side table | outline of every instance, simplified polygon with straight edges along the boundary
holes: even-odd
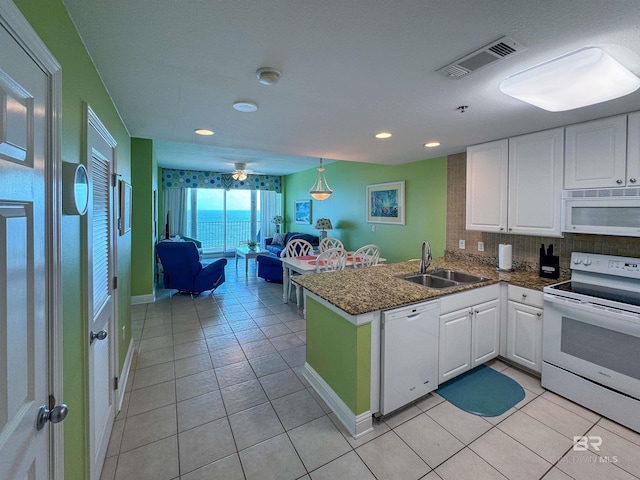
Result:
[[[236,246],[235,256],[236,270],[238,265],[238,259],[241,257],[245,259],[245,275],[248,275],[248,263],[251,258],[255,259],[258,255],[263,254],[267,255],[270,253],[266,250],[262,250],[258,247],[251,249],[247,246]]]

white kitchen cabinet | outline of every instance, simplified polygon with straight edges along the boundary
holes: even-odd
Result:
[[[626,186],[640,186],[640,111],[632,114],[628,115],[627,157],[626,172]]]
[[[467,148],[467,176],[466,229],[473,230],[543,236],[561,236],[561,204],[564,144],[564,132],[562,128],[558,128],[475,146]]]
[[[629,183],[627,179],[633,178],[638,179],[637,173],[634,177],[627,177],[627,115],[621,115],[592,121],[566,127],[565,148],[565,177],[564,184],[566,189],[597,188],[604,188],[625,186]]]
[[[509,285],[508,290],[507,319],[507,344],[506,357],[510,360],[529,369],[537,372],[541,372],[542,352],[542,339],[543,305],[542,292]]]
[[[466,230],[475,230],[489,232],[505,232],[507,223],[507,206],[508,192],[507,188],[508,176],[508,142],[506,139],[473,146],[467,149],[466,208]]]
[[[470,367],[474,368],[498,356],[499,352],[500,319],[499,308],[499,300],[497,299],[473,307],[473,314],[471,318],[471,363]]]
[[[557,237],[561,236],[561,204],[563,180],[564,128],[556,129],[510,138],[509,145],[508,215],[507,228],[508,233],[518,234]]]
[[[439,301],[432,301],[391,310],[382,313],[381,332],[381,389],[380,414],[385,415],[419,398],[436,389],[438,385],[439,309]]]
[[[439,351],[439,383],[443,383],[468,370],[498,356],[500,332],[499,284],[493,285],[451,295],[441,299],[441,305]]]

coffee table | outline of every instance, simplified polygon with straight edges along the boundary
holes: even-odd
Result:
[[[266,250],[261,250],[260,247],[256,247],[253,249],[251,249],[247,246],[236,246],[235,256],[236,270],[238,265],[238,259],[241,257],[245,259],[245,275],[248,275],[248,263],[251,258],[255,259],[258,255],[263,254],[267,255],[270,253]]]

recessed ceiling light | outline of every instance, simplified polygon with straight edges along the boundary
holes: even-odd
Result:
[[[425,142],[424,147],[430,148],[440,146],[440,142],[436,141],[432,141],[430,142],[426,143]]]
[[[212,135],[215,133],[211,130],[207,129],[195,129],[194,132],[199,135],[208,136]]]
[[[375,133],[375,138],[380,139],[386,139],[391,137],[392,135],[392,133],[386,132],[380,132],[376,134]]]
[[[238,101],[233,104],[233,108],[237,111],[245,113],[250,113],[255,112],[259,109],[257,104],[253,102],[243,101]]]
[[[513,75],[502,81],[499,88],[505,94],[548,111],[556,112],[570,110],[611,100],[632,93],[640,87],[640,79],[601,49],[591,47],[578,50]]]

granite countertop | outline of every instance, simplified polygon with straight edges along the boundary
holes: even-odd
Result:
[[[387,265],[380,265],[373,267],[295,276],[294,281],[306,289],[351,315],[359,315],[441,297],[447,295],[504,281],[514,285],[532,289],[541,290],[545,286],[553,284],[569,278],[552,279],[539,277],[538,272],[527,270],[520,270],[509,272],[498,272],[494,266],[462,260],[438,258],[432,260],[429,270],[438,269],[448,269],[466,272],[488,278],[483,282],[444,289],[432,289],[403,280],[396,276],[416,273],[419,269],[419,261],[415,260]]]

